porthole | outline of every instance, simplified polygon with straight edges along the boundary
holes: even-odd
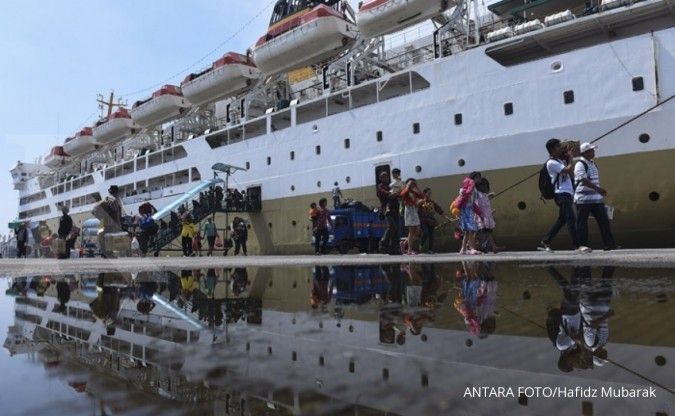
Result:
[[[271,165],[271,157],[268,156],[267,159],[267,165]]]
[[[351,324],[348,328],[349,332],[354,332],[354,328]]]
[[[250,168],[250,162],[247,161],[245,165],[246,169],[249,170]]]
[[[655,357],[655,363],[659,366],[664,366],[666,363],[666,358],[663,356],[659,355]]]
[[[454,115],[454,124],[457,125],[461,125],[463,121],[463,117],[461,113],[458,113]]]
[[[467,347],[471,347],[473,345],[473,341],[471,339],[467,339],[465,342],[465,344]]]
[[[319,187],[320,189],[321,185],[321,181],[317,181],[317,187]]]
[[[312,127],[313,132],[316,132],[314,133],[318,132],[318,125],[314,124]]]
[[[458,165],[461,167],[463,167],[465,164],[466,163],[464,159],[459,159],[458,161]]]
[[[350,361],[349,364],[349,371],[350,373],[354,373],[355,371],[355,363],[352,361]]]
[[[268,228],[272,228],[272,223],[270,223],[272,222],[268,223]]]
[[[422,334],[420,338],[422,342],[427,342],[428,340],[428,338],[426,334]]]
[[[350,175],[349,177],[348,175],[345,179],[346,183],[350,183],[351,181]]]
[[[632,87],[633,91],[639,91],[644,90],[644,81],[643,77],[636,77],[632,79]]]
[[[383,380],[388,380],[389,378],[389,370],[387,368],[383,368],[382,371],[382,376]]]
[[[414,123],[413,126],[413,134],[418,134],[420,131],[420,124],[418,123]]]
[[[660,194],[657,192],[652,192],[649,194],[649,198],[650,200],[655,202],[659,200],[660,198]]]
[[[350,147],[350,139],[348,138],[346,139],[344,139],[344,147],[345,149],[349,149]]]
[[[268,355],[272,355],[272,347],[270,346],[268,346]]]
[[[558,61],[556,61],[551,64],[551,71],[554,72],[559,72],[563,70],[563,66],[562,62]]]
[[[295,186],[293,185],[291,185],[290,189],[292,190],[290,191],[295,191]]]
[[[296,351],[292,351],[292,361],[295,361],[293,362],[297,361],[297,353]]]
[[[507,116],[509,116],[513,114],[514,113],[513,104],[509,102],[509,103],[504,104],[504,114]]]
[[[647,143],[650,141],[650,137],[649,134],[644,133],[640,135],[639,138],[640,143],[646,144]]]
[[[523,210],[525,210],[527,206],[525,202],[523,201],[519,201],[517,205],[518,209]]]
[[[315,147],[315,151],[317,155],[320,155],[321,153],[321,147],[322,146],[318,145]]]
[[[319,366],[324,366],[325,364],[325,360],[323,356],[320,356],[319,359]]]
[[[295,152],[293,151],[291,151],[289,155],[290,159],[290,160],[294,160],[295,158]]]
[[[247,224],[247,229],[250,230],[251,228],[251,224]]]
[[[380,142],[383,140],[383,132],[381,131],[377,131],[376,135],[376,139],[379,143]]]
[[[567,90],[569,91],[565,91],[563,95],[565,105],[566,104],[570,104],[574,103],[575,99],[573,90]]]
[[[419,165],[418,164],[415,168],[415,172],[418,173],[420,173],[422,171],[422,167]]]
[[[293,227],[297,226],[297,221],[293,220],[292,221],[292,226],[295,226]]]
[[[429,382],[428,375],[426,374],[422,374],[421,377],[421,386],[424,387],[428,387]]]

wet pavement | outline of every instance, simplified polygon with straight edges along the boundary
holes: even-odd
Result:
[[[605,265],[582,266],[473,261],[461,263],[413,263],[269,267],[189,268],[156,271],[85,273],[17,273],[0,280],[6,291],[0,302],[0,329],[6,336],[0,358],[0,400],[3,414],[87,414],[340,415],[671,415],[675,414],[675,325],[675,269]]]

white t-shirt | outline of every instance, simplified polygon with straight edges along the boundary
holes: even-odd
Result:
[[[546,164],[547,170],[551,181],[554,185],[555,194],[561,194],[566,193],[570,195],[574,195],[574,187],[571,179],[569,175],[563,172],[563,170],[566,166],[562,161],[555,159],[549,159]]]
[[[600,186],[599,173],[598,169],[595,163],[582,157],[580,160],[576,162],[574,170],[575,180],[578,184],[575,190],[574,198],[574,202],[578,204],[582,204],[599,203],[603,201],[603,196],[595,190],[580,183],[581,179],[589,179],[595,186]]]

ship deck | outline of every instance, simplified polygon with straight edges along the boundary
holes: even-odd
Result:
[[[446,263],[472,261],[503,263],[512,262],[538,264],[603,266],[612,265],[628,267],[645,267],[670,268],[675,267],[675,249],[630,249],[632,250],[600,251],[584,254],[571,251],[558,251],[549,253],[535,251],[507,252],[474,256],[462,255],[455,253],[423,254],[415,256],[397,256],[376,254],[284,256],[286,255],[205,257],[148,257],[144,258],[134,257],[112,259],[94,258],[86,258],[65,260],[45,259],[0,259],[0,276],[17,276],[38,273],[42,274],[57,273],[69,274],[82,273],[158,271],[182,269],[257,267],[289,267],[322,265],[329,266],[346,266],[396,264],[406,263],[415,264]]]

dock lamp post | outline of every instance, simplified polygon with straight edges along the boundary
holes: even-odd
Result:
[[[218,177],[219,172],[225,173],[225,197],[229,188],[229,177],[237,171],[247,171],[248,169],[236,166],[223,163],[215,163],[212,167],[214,179]],[[227,199],[225,199],[225,218],[226,222],[225,235],[225,241],[224,242],[229,239],[229,208],[227,204]],[[213,220],[215,224],[215,211],[213,216]]]

